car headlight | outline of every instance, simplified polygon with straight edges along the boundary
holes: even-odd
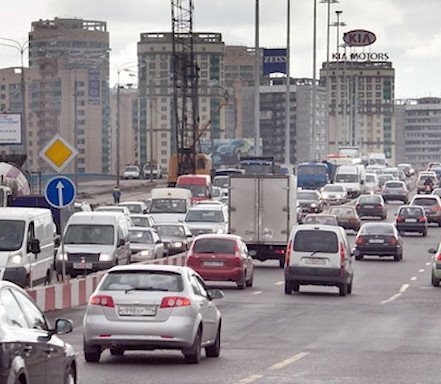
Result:
[[[11,255],[9,258],[9,263],[18,265],[21,264],[22,264],[22,255],[18,254],[14,255]]]
[[[223,228],[219,228],[217,231],[218,234],[224,234],[225,233],[225,229]]]
[[[151,255],[152,251],[150,250],[142,250],[144,251],[140,251],[139,254],[140,256],[145,257],[149,257]]]
[[[110,261],[112,258],[110,254],[108,253],[101,253],[99,257],[99,261]]]
[[[180,248],[184,245],[183,244],[182,242],[176,242],[172,243],[174,247],[179,248]]]
[[[341,199],[343,196],[340,194],[336,194],[336,198],[339,199]]]
[[[57,253],[57,257],[56,255],[57,260],[68,260],[68,256],[67,253]]]
[[[316,203],[312,203],[310,206],[312,207],[310,208],[316,208],[317,206],[317,204]]]

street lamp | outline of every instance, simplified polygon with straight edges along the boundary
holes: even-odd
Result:
[[[24,53],[29,47],[29,40],[22,43],[18,41],[13,39],[0,37],[1,41],[2,40],[8,41],[10,43],[0,43],[0,45],[11,47],[18,50],[21,56],[21,87],[22,109],[22,127],[21,131],[22,135],[23,151],[27,158],[27,113],[25,91],[26,89],[25,84],[24,61]]]

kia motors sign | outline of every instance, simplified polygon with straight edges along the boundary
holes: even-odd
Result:
[[[367,46],[373,44],[376,40],[376,35],[372,32],[364,30],[358,29],[360,30],[354,30],[344,33],[343,38],[344,41],[348,46],[359,47]]]

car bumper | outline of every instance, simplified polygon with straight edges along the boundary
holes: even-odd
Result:
[[[408,201],[408,196],[406,195],[394,195],[382,194],[382,196],[384,200],[393,201],[397,200],[405,202]]]
[[[294,282],[299,284],[322,285],[337,285],[343,283],[347,280],[348,276],[347,272],[340,269],[330,268],[304,267],[290,267],[285,270],[285,281]]]
[[[244,272],[245,272],[243,268],[225,269],[218,270],[214,268],[210,268],[192,267],[190,264],[190,267],[200,274],[203,279],[207,281],[231,281],[235,282],[239,281],[243,278]]]
[[[360,228],[361,224],[357,222],[339,221],[338,224],[345,229],[351,229],[355,231],[358,231]]]
[[[65,269],[67,274],[79,274],[95,272],[102,270],[109,269],[115,265],[115,261],[88,262],[86,260],[85,267],[81,268],[74,268],[74,264],[78,264],[79,263],[67,260],[65,262]],[[63,265],[63,261],[57,260],[55,264],[55,268],[57,273],[62,273]]]
[[[404,223],[400,222],[395,224],[398,231],[409,232],[418,232],[423,233],[421,232],[427,231],[427,223]]]
[[[162,322],[128,321],[123,322],[119,321],[114,322],[110,321],[104,316],[97,315],[89,316],[86,315],[84,322],[84,339],[87,345],[99,345],[103,347],[117,346],[127,349],[139,350],[160,349],[178,349],[187,348],[191,346],[194,340],[196,332],[196,318],[183,317],[177,316],[170,316],[167,320]]]
[[[358,247],[355,249],[355,253],[366,255],[388,256],[392,256],[400,253],[402,248],[390,246],[367,246],[365,247]]]
[[[377,217],[382,217],[385,213],[385,211],[381,209],[359,208],[361,209],[357,209],[357,213],[360,217],[364,216]]]

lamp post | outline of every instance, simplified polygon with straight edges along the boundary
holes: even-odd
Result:
[[[290,100],[290,0],[287,0],[287,36],[286,59],[286,78],[285,115],[285,151],[284,160],[286,165],[291,164],[290,147]]]
[[[24,63],[24,53],[29,47],[29,40],[22,43],[14,39],[6,38],[1,37],[0,39],[10,42],[8,43],[0,43],[0,45],[11,47],[19,51],[21,56],[21,84],[22,118],[22,128],[21,128],[23,151],[27,157],[27,117],[26,98],[25,94],[26,88],[25,82]]]
[[[313,61],[313,70],[312,99],[312,125],[311,136],[313,141],[312,150],[313,156],[313,160],[317,160],[317,142],[316,137],[317,135],[316,112],[316,55],[317,28],[317,1],[313,0]]]
[[[259,37],[259,0],[255,0],[255,57],[254,80],[254,107],[255,141],[255,155],[260,155],[260,147],[259,149],[260,141],[260,70]]]

